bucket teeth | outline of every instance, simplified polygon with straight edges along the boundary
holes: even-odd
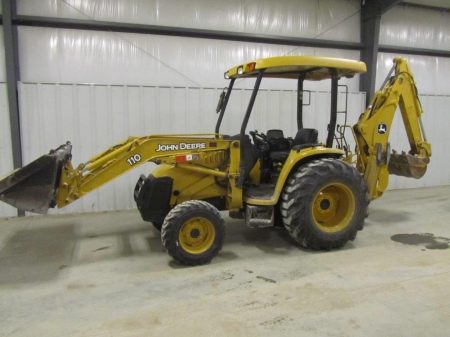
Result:
[[[37,213],[47,213],[48,209],[55,206],[56,193],[59,181],[61,170],[65,163],[71,159],[71,144],[67,143],[52,151],[47,154],[40,157],[22,168],[16,170],[6,177],[0,180],[0,200],[1,200],[19,209]]]

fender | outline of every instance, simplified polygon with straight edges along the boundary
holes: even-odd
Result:
[[[298,150],[291,150],[287,159],[283,166],[277,181],[272,197],[269,199],[244,198],[245,202],[252,205],[265,206],[273,206],[277,204],[284,186],[290,174],[295,172],[295,168],[301,164],[314,159],[327,157],[338,158],[343,157],[345,153],[343,150],[324,147],[325,146],[319,146],[315,147],[311,147]]]

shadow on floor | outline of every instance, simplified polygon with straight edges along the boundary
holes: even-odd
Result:
[[[106,230],[81,234],[76,225],[61,224],[56,226],[39,227],[16,231],[5,242],[0,252],[0,284],[33,283],[45,282],[55,279],[63,269],[75,264],[83,264],[137,255],[144,255],[163,252],[159,233],[151,233],[154,229],[148,226],[135,226],[122,230]],[[112,247],[104,244],[94,245],[91,250],[80,259],[78,255],[79,248],[86,240],[105,237],[115,237],[119,243],[113,252],[109,253]],[[136,235],[141,236],[145,245],[139,248],[135,246],[131,236]]]
[[[259,228],[248,228],[243,221],[235,221],[227,226],[227,234],[225,244],[236,243],[240,243],[246,246],[252,246],[257,248],[265,253],[270,254],[282,255],[293,249],[299,249],[298,244],[293,240],[285,229],[281,227]]]
[[[125,227],[122,229],[111,229],[107,230],[103,229],[99,231],[91,231],[77,236],[76,258],[73,263],[78,265],[83,264],[87,264],[102,261],[112,260],[124,257],[165,254],[161,242],[160,233],[149,223]]]
[[[386,209],[382,209],[372,208],[369,207],[369,216],[366,220],[365,225],[369,225],[372,223],[376,223],[377,225],[392,224],[396,223],[407,222],[411,220],[410,212],[400,211],[394,211]]]
[[[3,247],[0,251],[0,284],[29,283],[47,281],[56,278],[61,270],[68,266],[72,258],[76,236],[76,229],[74,225],[58,225],[60,226],[42,227],[17,231],[8,239]]]

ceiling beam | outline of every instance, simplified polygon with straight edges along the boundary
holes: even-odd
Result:
[[[361,31],[361,42],[363,46],[361,53],[361,59],[367,64],[367,72],[360,77],[360,90],[366,92],[366,103],[369,104],[375,92],[376,69],[377,61],[377,57],[379,49],[379,39],[381,16],[391,8],[399,4],[402,0],[363,0],[361,6],[361,23],[360,27]]]
[[[18,39],[17,26],[12,23],[13,19],[16,13],[16,0],[1,0],[3,33],[5,56],[6,79],[7,93],[9,114],[13,167],[16,168],[22,167],[23,162],[22,151],[22,144],[20,128],[20,114],[18,100],[18,81],[20,81],[19,55],[18,50]],[[21,216],[25,215],[24,211],[18,209],[18,215]]]
[[[236,32],[169,26],[152,25],[129,23],[100,21],[57,18],[19,15],[14,20],[14,24],[25,26],[73,29],[104,31],[128,33],[133,33],[176,36],[222,40],[272,44],[326,48],[342,49],[353,50],[358,50],[362,47],[361,43],[355,42],[318,39],[311,38],[295,37]]]
[[[379,45],[379,52],[382,52],[398,54],[417,55],[421,56],[440,57],[450,58],[450,51],[446,50],[441,50],[421,48],[411,47],[394,46],[388,45]]]
[[[438,6],[434,5],[426,4],[412,3],[404,1],[402,1],[399,5],[399,6],[413,8],[428,10],[433,10],[437,11],[450,12],[450,5],[447,7]]]
[[[18,43],[17,26],[14,25],[12,21],[16,10],[16,0],[1,0],[2,10],[2,15],[3,33],[5,56],[6,80],[8,100],[10,123],[12,148],[13,164],[14,168],[22,167],[22,151],[20,131],[20,120],[17,89],[17,82],[20,81],[20,75],[18,55]]]

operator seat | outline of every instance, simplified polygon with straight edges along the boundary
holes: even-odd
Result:
[[[274,151],[270,153],[270,157],[273,161],[280,162],[284,162],[288,156],[291,148],[296,148],[300,149],[304,147],[314,146],[318,145],[318,131],[315,129],[305,128],[301,128],[297,133],[292,143],[292,147],[288,147],[286,150],[284,149],[281,151]],[[269,130],[268,135],[269,137]]]
[[[310,146],[314,146],[318,144],[318,132],[316,129],[308,128],[303,128],[299,130],[298,131],[293,142],[293,147],[298,146],[303,147]]]
[[[285,138],[282,130],[278,129],[272,129],[267,131],[267,139],[269,144],[270,150],[270,158],[274,161],[284,161],[289,153],[291,145],[289,141]]]

